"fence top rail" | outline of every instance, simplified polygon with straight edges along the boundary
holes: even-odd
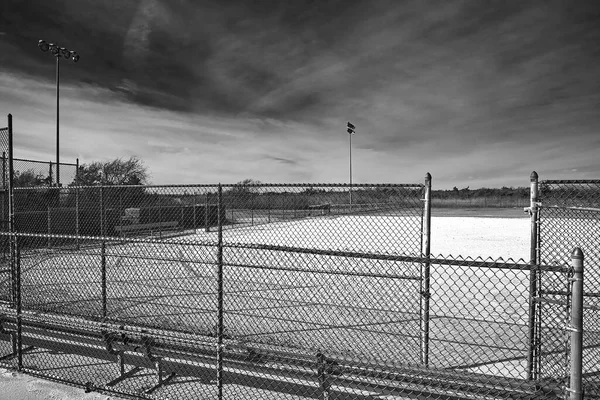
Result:
[[[17,158],[13,158],[13,161],[36,163],[48,165],[53,164],[51,165],[56,165],[56,162],[48,160],[49,161],[37,160],[25,159]],[[71,166],[75,167],[78,165],[74,163],[59,162],[61,166]]]
[[[540,205],[539,208],[554,209],[566,210],[579,211],[600,212],[600,208],[586,207],[576,207],[556,206],[552,206]]]
[[[45,186],[31,187],[15,187],[15,190],[47,190],[82,189],[91,188],[95,189],[102,188],[136,188],[149,189],[172,188],[217,188],[220,186],[225,189],[230,188],[277,188],[281,187],[298,188],[328,188],[333,187],[350,188],[411,188],[420,189],[424,187],[424,184],[405,184],[385,183],[363,184],[335,183],[316,183],[312,184],[308,183],[272,183],[250,184],[179,184],[157,185],[99,185],[79,186],[49,187]],[[66,164],[60,163],[63,165],[72,165]]]
[[[543,180],[538,183],[542,184],[600,184],[600,180]]]

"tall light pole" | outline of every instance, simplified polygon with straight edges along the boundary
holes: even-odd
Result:
[[[355,134],[355,127],[352,123],[348,122],[347,123],[347,131],[349,135],[349,176],[350,180],[349,197],[350,211],[352,208],[352,141],[351,139],[353,134]]]
[[[56,59],[56,187],[60,186],[60,163],[59,146],[60,142],[59,129],[59,62],[60,58],[70,59],[74,62],[78,61],[80,57],[75,51],[71,51],[63,47],[60,47],[56,44],[47,42],[43,40],[39,40],[38,47],[44,52],[50,51],[52,55],[54,55]]]

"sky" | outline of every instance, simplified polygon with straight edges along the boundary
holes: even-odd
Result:
[[[3,0],[0,9],[0,115],[13,114],[15,157],[44,160],[56,159],[56,100],[55,63],[52,54],[41,52],[36,44],[40,38],[78,52],[81,58],[77,64],[62,58],[60,66],[60,161],[85,163],[137,156],[146,162],[152,184],[237,182],[247,178],[272,183],[329,183],[349,181],[350,138],[345,128],[348,120],[357,127],[352,139],[352,174],[354,183],[422,183],[427,172],[432,173],[434,189],[527,186],[531,171],[536,170],[542,179],[600,179],[600,1],[464,1],[394,0],[336,1],[70,0]]]

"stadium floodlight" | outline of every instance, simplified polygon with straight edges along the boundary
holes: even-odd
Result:
[[[350,180],[349,195],[349,199],[350,211],[352,208],[352,137],[355,133],[356,129],[355,125],[348,121],[347,124],[347,131],[349,135],[349,176]]]
[[[355,132],[355,127],[352,123],[348,122],[347,125],[347,132],[350,134],[354,134]]]
[[[60,159],[59,146],[60,142],[59,127],[59,62],[60,58],[70,59],[76,63],[81,58],[76,52],[63,47],[61,47],[54,43],[49,43],[44,40],[38,40],[38,46],[42,52],[46,52],[50,51],[52,55],[56,57],[56,185],[60,187]]]

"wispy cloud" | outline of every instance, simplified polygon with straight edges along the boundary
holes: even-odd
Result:
[[[80,64],[63,63],[61,79],[61,155],[86,161],[136,155],[146,160],[156,183],[242,180],[249,177],[263,181],[344,181],[348,179],[348,138],[343,126],[350,119],[358,128],[353,140],[353,175],[356,182],[419,181],[428,170],[440,187],[525,185],[532,169],[562,176],[588,177],[600,174],[597,160],[600,94],[598,5],[570,9],[560,3],[509,3],[394,1],[368,2],[330,1],[308,2],[231,2],[144,0],[120,3],[84,0],[75,3],[8,0],[1,22],[0,51],[8,55],[0,66],[0,108],[16,115],[18,154],[48,160],[54,152],[54,67],[51,57],[36,50],[35,42],[41,37],[77,50],[82,56]],[[42,17],[50,12],[57,17],[53,20]]]

